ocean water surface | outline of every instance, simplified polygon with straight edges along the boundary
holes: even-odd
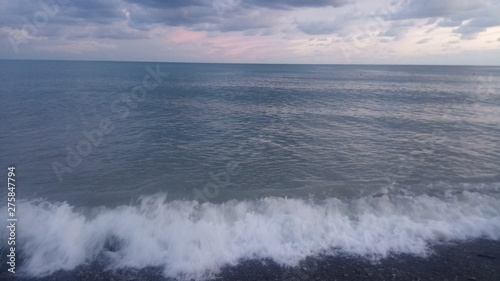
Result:
[[[215,276],[222,267],[250,259],[271,259],[284,266],[294,266],[309,256],[346,254],[375,259],[401,253],[426,256],[434,244],[482,238],[500,241],[500,67],[328,65],[274,65],[46,61],[0,61],[1,126],[0,151],[3,178],[10,164],[16,167],[17,248],[19,273],[28,278],[48,276],[59,270],[73,270],[79,266],[97,261],[110,269],[159,267],[166,277],[204,279]],[[7,252],[7,242],[1,241],[2,255]],[[8,237],[7,229],[1,228],[1,237]],[[2,210],[0,217],[6,222],[7,212]],[[0,205],[7,210],[7,200]]]

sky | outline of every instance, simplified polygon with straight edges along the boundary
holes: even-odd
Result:
[[[463,65],[500,65],[500,0],[267,0],[105,0],[0,0],[0,59],[46,59],[180,62],[352,64],[440,64]]]

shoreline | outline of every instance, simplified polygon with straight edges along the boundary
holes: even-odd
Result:
[[[404,254],[395,254],[374,262],[366,258],[346,255],[332,256],[323,256],[305,259],[299,266],[288,269],[281,269],[277,264],[265,266],[253,261],[244,262],[234,268],[226,268],[221,275],[223,280],[352,280],[471,280],[500,280],[500,241],[479,239],[471,241],[448,243],[431,247],[432,252],[427,258]],[[250,272],[253,276],[246,277]]]
[[[257,280],[470,280],[500,280],[500,241],[480,239],[468,241],[458,241],[432,246],[430,255],[426,258],[404,254],[395,254],[373,262],[367,258],[348,255],[322,256],[310,257],[300,262],[298,266],[290,268],[285,268],[270,260],[250,260],[242,261],[238,265],[225,267],[211,280],[238,280],[242,281]],[[106,280],[177,280],[164,277],[161,268],[146,268],[138,270],[126,270],[106,271],[104,267],[95,263],[90,265],[80,266],[71,271],[59,271],[49,276],[41,278],[24,278],[17,274],[13,278],[12,274],[5,275],[5,269],[0,276],[0,280],[25,281],[44,281],[73,280],[77,281]]]

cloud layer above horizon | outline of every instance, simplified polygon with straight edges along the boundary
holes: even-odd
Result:
[[[500,65],[500,0],[449,0],[435,1],[413,0],[277,0],[273,1],[257,0],[143,0],[111,0],[107,1],[87,0],[46,0],[36,1],[22,0],[16,1],[0,0],[0,59],[63,59],[145,61],[304,63],[469,64],[489,64]]]

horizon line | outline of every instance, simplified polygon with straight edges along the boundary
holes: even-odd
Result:
[[[68,62],[95,62],[138,63],[156,63],[189,64],[215,64],[238,65],[306,65],[329,66],[346,66],[350,65],[355,66],[437,66],[452,67],[456,66],[465,67],[500,67],[500,65],[479,65],[451,64],[401,64],[363,63],[276,63],[254,62],[199,62],[177,61],[156,61],[150,60],[138,61],[130,60],[132,61],[122,60],[96,60],[88,59],[90,60],[82,59],[81,60],[75,59],[25,59],[21,58],[15,59],[4,58],[0,58],[0,61],[45,61]]]

